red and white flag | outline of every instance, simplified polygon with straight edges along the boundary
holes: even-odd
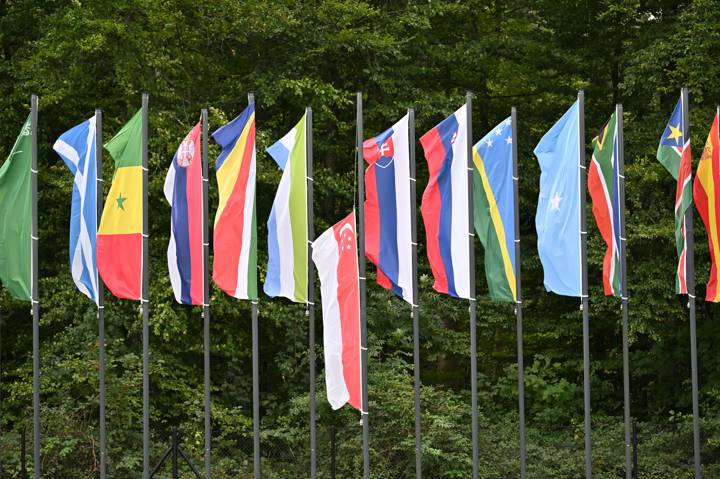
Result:
[[[358,276],[358,256],[357,249],[355,216],[354,211],[344,219],[327,230],[314,241],[312,257],[317,269],[321,285],[321,290],[324,332],[323,336],[325,357],[327,398],[332,408],[336,410],[340,408],[346,403],[359,410],[361,409],[361,361],[360,338],[360,312]]]

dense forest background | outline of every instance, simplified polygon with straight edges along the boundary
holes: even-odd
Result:
[[[170,426],[181,427],[184,445],[196,456],[202,448],[202,323],[199,310],[175,304],[165,266],[170,210],[161,192],[166,170],[180,141],[207,106],[213,130],[244,109],[248,90],[257,93],[259,267],[264,280],[266,257],[266,222],[280,173],[263,150],[295,124],[307,104],[314,108],[315,182],[315,228],[318,232],[342,218],[354,204],[355,91],[364,91],[366,138],[386,129],[412,105],[417,111],[417,137],[460,106],[466,90],[474,91],[474,140],[518,109],[522,257],[530,478],[573,478],[582,476],[582,327],[578,300],[545,293],[534,228],[539,171],[531,149],[574,100],[578,88],[586,91],[587,144],[621,101],[625,112],[632,415],[638,421],[638,471],[643,478],[691,478],[689,334],[685,298],[674,295],[675,250],[673,232],[674,181],[654,158],[659,139],[682,86],[688,86],[696,164],[720,96],[720,0],[625,0],[363,1],[171,0],[5,0],[0,5],[0,158],[5,159],[27,114],[30,93],[40,95],[39,148],[43,465],[45,478],[89,478],[97,475],[97,327],[94,306],[74,288],[68,266],[68,226],[72,177],[51,146],[59,134],[103,109],[106,141],[139,109],[141,92],[150,93],[151,417],[154,456],[163,449]],[[424,231],[419,221],[424,473],[428,478],[466,478],[470,470],[469,328],[466,302],[434,294],[424,248]],[[308,465],[308,397],[307,322],[302,305],[260,297],[260,341],[263,477],[305,477]],[[372,272],[368,290],[369,363],[372,476],[379,478],[413,478],[412,334],[408,306],[376,285]],[[252,464],[250,305],[212,289],[212,371],[215,477],[248,477]],[[488,300],[480,246],[477,253],[481,477],[518,478],[516,351],[513,306]],[[618,300],[602,295],[601,268],[604,245],[593,223],[588,234],[595,477],[614,478],[623,475],[621,316]],[[137,304],[107,297],[109,477],[138,477],[141,469],[141,326]],[[15,301],[0,291],[0,474],[16,475],[20,458],[19,434],[31,418],[31,324],[28,304]],[[720,362],[715,350],[720,332],[715,304],[698,302],[699,373],[704,467],[707,477],[720,477]],[[328,427],[337,426],[339,477],[357,477],[361,463],[359,415],[347,408],[333,413],[325,401],[320,348],[318,382],[321,477],[328,477]],[[710,263],[705,231],[697,214],[695,231],[698,298],[703,298]],[[427,170],[418,147],[418,196],[426,184]],[[218,192],[212,179],[210,204],[213,216]],[[104,173],[107,186],[113,167],[107,160]]]

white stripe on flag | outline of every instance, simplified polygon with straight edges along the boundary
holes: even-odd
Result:
[[[466,115],[467,104],[454,113],[459,126],[455,140],[452,144],[453,160],[451,171],[452,199],[451,242],[451,254],[455,288],[459,298],[470,298],[469,277],[470,279],[469,256],[470,238],[468,234],[469,197],[468,192],[468,154]]]
[[[409,160],[408,127],[409,118],[407,114],[393,126],[394,164],[396,195],[397,229],[398,259],[398,285],[403,289],[403,299],[409,303],[414,304],[413,296],[412,277],[411,217],[415,212],[411,211],[410,198],[410,169]]]
[[[168,269],[170,279],[175,298],[178,303],[182,303],[182,294],[180,274],[177,262],[176,239],[175,241],[171,218],[170,238],[167,251]],[[167,173],[163,189],[166,200],[172,207],[174,194],[176,169],[175,168],[175,160],[173,159]]]
[[[280,279],[280,291],[279,296],[287,297],[291,299],[295,299],[294,262],[294,253],[290,214],[289,196],[290,190],[290,166],[288,163],[283,172],[275,200],[275,210],[277,230],[277,238],[279,250],[280,262],[279,281]]]
[[[255,199],[256,167],[256,160],[255,145],[253,144],[251,161],[246,188],[244,208],[243,216],[244,222],[242,229],[242,244],[238,264],[237,285],[234,297],[241,299],[249,299],[248,294],[249,259],[251,248],[252,222],[252,217]]]

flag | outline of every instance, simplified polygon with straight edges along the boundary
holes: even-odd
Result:
[[[257,299],[257,261],[256,194],[255,107],[252,103],[236,118],[213,133],[213,138],[221,147],[221,152],[215,162],[215,166],[219,192],[219,203],[215,218],[214,237],[213,281],[224,291],[235,298],[246,299]]]
[[[603,264],[603,284],[605,296],[621,296],[621,270],[620,253],[621,211],[619,182],[620,178],[618,160],[618,128],[616,116],[614,112],[608,121],[593,140],[593,153],[588,174],[588,188],[592,201],[592,210],[598,228],[607,246]]]
[[[675,235],[678,258],[678,266],[676,272],[676,294],[687,294],[687,267],[686,260],[687,248],[685,218],[685,213],[692,204],[692,172],[690,139],[685,137],[686,127],[683,123],[683,107],[681,98],[676,105],[661,138],[657,153],[657,158],[677,182],[675,198]]]
[[[581,279],[582,261],[580,250],[580,175],[579,160],[580,156],[579,105],[577,100],[573,105],[549,131],[541,139],[534,151],[539,163],[541,172],[539,197],[536,215],[536,228],[538,236],[538,251],[544,272],[544,283],[546,290],[562,295],[581,297],[582,291]]]
[[[69,253],[71,274],[78,289],[97,304],[98,300],[98,285],[99,281],[96,259],[97,212],[96,137],[96,117],[94,116],[88,120],[74,127],[61,135],[54,144],[53,148],[63,160],[74,177],[70,222]]]
[[[14,298],[31,301],[32,263],[31,249],[32,201],[31,175],[32,153],[31,116],[28,116],[7,159],[0,168],[0,280]]]
[[[708,237],[709,248],[711,256],[711,268],[706,290],[706,301],[720,302],[720,291],[718,291],[718,276],[720,268],[720,187],[720,141],[718,124],[719,120],[717,112],[711,128],[696,173],[696,177],[694,181],[693,194],[695,203],[705,225]]]
[[[382,134],[363,142],[363,155],[368,164],[365,174],[365,236],[366,256],[377,268],[377,282],[385,288],[389,289],[413,305],[412,267],[411,215],[416,214],[411,210],[408,126],[408,114]]]
[[[435,281],[433,287],[438,292],[461,298],[470,299],[470,267],[469,252],[471,238],[468,231],[469,204],[468,187],[468,144],[466,120],[467,116],[467,104],[458,110],[420,138],[428,165],[430,177],[422,198],[421,211],[427,235],[427,253]]]
[[[172,207],[170,239],[167,252],[169,274],[176,301],[182,304],[199,305],[203,304],[204,295],[203,206],[203,187],[202,178],[203,168],[201,154],[201,124],[199,121],[181,143],[173,158],[165,180],[164,189],[165,198]]]
[[[482,138],[473,148],[473,178],[474,226],[485,250],[485,269],[490,297],[497,300],[515,301],[517,297],[515,272],[517,267],[515,252],[515,206],[513,176],[513,154],[511,118],[507,118]]]
[[[320,281],[323,317],[323,343],[325,359],[325,372],[327,395],[330,404],[335,411],[348,402],[353,407],[361,411],[361,360],[360,337],[360,312],[358,259],[354,211],[344,219],[327,230],[314,241],[312,247],[312,258],[316,266]]]
[[[142,181],[142,111],[138,112],[109,142],[104,145],[115,161],[115,171],[111,187],[104,206],[97,237],[97,262],[99,274],[108,288],[116,297],[137,300],[141,300],[142,268],[142,220],[144,195]]]
[[[283,172],[268,220],[268,263],[264,291],[270,297],[283,296],[295,302],[303,303],[307,302],[308,277],[307,250],[308,234],[307,225],[308,215],[307,211],[306,158],[306,116],[304,115],[295,127],[267,150]]]

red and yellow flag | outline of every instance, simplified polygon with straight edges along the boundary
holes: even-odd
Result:
[[[137,300],[141,300],[142,270],[142,220],[144,195],[142,185],[142,116],[140,110],[104,147],[115,160],[115,171],[111,187],[106,200],[97,236],[97,262],[99,274],[108,288],[116,297]]]
[[[719,120],[717,113],[716,115],[698,166],[694,183],[693,194],[696,206],[706,227],[711,258],[711,267],[706,294],[706,301],[720,302],[720,293],[718,289],[718,276],[720,268],[720,144],[718,124]]]

